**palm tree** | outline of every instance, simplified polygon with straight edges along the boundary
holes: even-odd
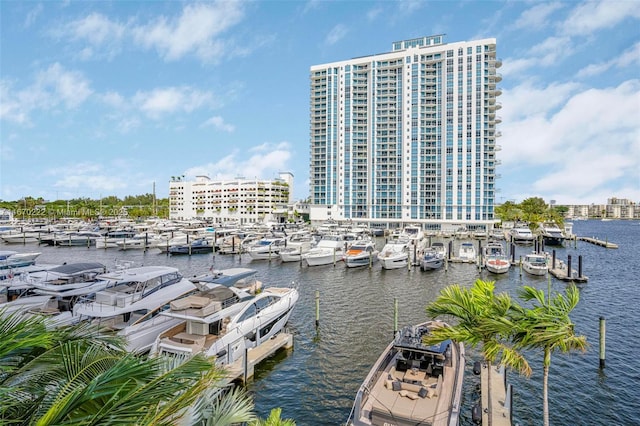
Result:
[[[513,335],[513,340],[518,348],[542,349],[544,354],[543,367],[543,422],[545,426],[549,426],[548,389],[548,382],[551,359],[551,354],[556,350],[566,353],[575,350],[580,350],[584,352],[587,348],[586,336],[576,336],[573,323],[569,317],[570,312],[576,307],[579,301],[579,292],[574,284],[567,288],[565,295],[558,294],[552,299],[550,292],[548,300],[545,299],[545,293],[529,286],[525,286],[520,290],[519,295],[524,301],[533,302],[532,308],[528,309],[517,307],[512,312],[512,319],[516,325],[516,331]]]
[[[442,290],[439,296],[426,309],[427,314],[433,317],[444,316],[454,317],[457,322],[449,327],[438,328],[425,340],[425,344],[434,344],[450,339],[476,347],[481,343],[483,356],[489,364],[494,363],[498,358],[500,363],[513,369],[526,376],[531,375],[531,370],[525,358],[509,344],[508,338],[514,327],[508,315],[514,303],[506,292],[495,296],[495,286],[493,281],[476,280],[472,288],[463,288],[457,284],[449,286]]]
[[[281,408],[272,409],[268,418],[264,420],[259,419],[254,421],[255,422],[250,423],[250,426],[295,426],[296,424],[294,420],[288,419],[281,419]]]
[[[62,425],[67,424],[108,425],[173,425],[206,389],[213,387],[219,382],[222,372],[213,366],[213,361],[197,356],[169,367],[162,358],[145,359],[131,355],[122,350],[122,339],[98,335],[96,328],[85,324],[54,330],[47,329],[43,319],[38,317],[24,317],[18,314],[4,316],[0,311],[0,401],[0,424]]]

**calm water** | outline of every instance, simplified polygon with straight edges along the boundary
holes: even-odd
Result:
[[[289,323],[289,329],[294,335],[294,350],[282,353],[262,364],[249,388],[254,395],[257,413],[265,418],[272,407],[282,407],[282,418],[293,418],[298,425],[339,425],[348,418],[356,392],[371,366],[393,336],[394,299],[398,301],[400,326],[425,321],[424,307],[446,286],[455,283],[470,286],[476,278],[496,280],[497,290],[513,293],[524,283],[546,290],[549,283],[545,277],[533,278],[515,268],[505,275],[480,274],[472,264],[450,264],[448,270],[422,272],[418,269],[383,271],[378,264],[372,269],[348,269],[342,264],[308,268],[297,264],[250,260],[249,256],[197,255],[190,257],[171,257],[152,251],[145,253],[134,251],[122,252],[112,249],[4,246],[21,251],[43,251],[38,261],[45,263],[100,261],[111,267],[116,259],[131,259],[140,265],[175,265],[187,276],[203,273],[214,263],[216,268],[244,266],[256,269],[265,285],[280,285],[294,282],[299,286],[300,299]],[[586,353],[554,354],[550,372],[549,395],[551,425],[640,425],[640,369],[637,358],[640,351],[636,312],[640,304],[640,224],[636,221],[575,221],[574,231],[577,235],[595,237],[617,243],[620,249],[614,250],[579,242],[576,247],[556,248],[557,258],[565,261],[570,254],[576,269],[578,254],[583,256],[583,273],[590,278],[587,284],[580,284],[581,300],[571,316],[576,325],[576,333],[585,335],[591,346]],[[522,426],[542,424],[542,355],[534,352],[526,354],[535,373],[527,380],[511,373],[510,380],[514,385],[514,420]],[[470,372],[478,352],[468,348],[463,425],[472,425],[471,412],[479,379]],[[606,369],[599,370],[598,329],[600,316],[606,317],[607,337]],[[320,291],[320,327],[315,327],[315,292]],[[551,290],[563,292],[566,284],[552,278]],[[532,247],[517,247],[516,257],[530,251]],[[379,249],[385,241],[378,240]]]

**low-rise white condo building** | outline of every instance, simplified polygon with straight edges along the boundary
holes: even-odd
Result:
[[[210,220],[221,223],[228,222],[235,222],[239,224],[272,221],[287,214],[288,206],[293,204],[293,173],[283,172],[277,178],[269,180],[247,179],[241,177],[230,180],[212,180],[206,176],[197,176],[194,181],[188,181],[181,177],[173,177],[169,183],[170,219],[183,220],[198,218]]]

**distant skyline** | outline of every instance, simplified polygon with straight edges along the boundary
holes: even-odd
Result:
[[[0,2],[0,200],[16,200],[28,195],[49,200],[151,194],[154,181],[157,197],[167,198],[170,177],[206,175],[213,179],[249,178],[272,179],[285,170],[294,174],[294,197],[301,200],[309,196],[309,68],[314,65],[390,51],[394,41],[444,33],[444,43],[495,37],[502,66],[500,125],[497,203],[538,197],[561,204],[604,204],[611,196],[640,202],[640,1],[567,2],[323,1],[138,2],[134,1],[92,2]]]

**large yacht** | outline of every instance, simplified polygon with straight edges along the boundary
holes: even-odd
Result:
[[[159,321],[148,321],[156,314],[158,309],[173,300],[195,288],[193,284],[179,273],[177,268],[162,266],[148,266],[119,270],[100,275],[98,278],[109,283],[103,290],[97,291],[94,298],[88,298],[82,303],[75,304],[74,313],[81,320],[87,319],[114,333],[125,335],[127,339],[127,349],[133,352],[143,351],[148,348],[162,328],[158,330],[151,326],[159,325]],[[141,329],[143,322],[150,336],[146,342],[138,334],[138,340],[129,337],[132,331]]]
[[[254,348],[281,332],[286,324],[299,297],[297,289],[292,287],[268,287],[257,293],[262,284],[254,279],[258,271],[252,270],[227,271],[228,279],[223,279],[225,272],[219,271],[214,274],[192,279],[198,288],[198,292],[171,302],[170,309],[160,315],[180,320],[178,324],[159,335],[151,349],[150,355],[189,356],[201,353],[208,357],[215,357],[217,365],[222,366],[230,364],[244,356],[247,349]],[[238,279],[238,275],[243,275],[242,281]]]

